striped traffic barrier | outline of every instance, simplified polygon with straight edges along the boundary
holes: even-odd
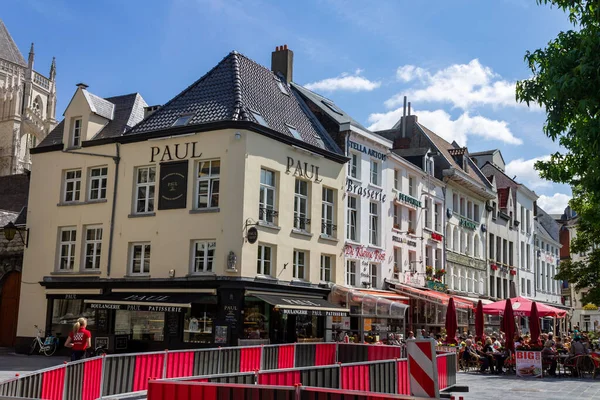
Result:
[[[408,368],[411,395],[429,398],[439,398],[439,392],[437,366],[437,359],[435,349],[434,340],[407,340]]]

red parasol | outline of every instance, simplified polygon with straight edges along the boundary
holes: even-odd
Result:
[[[476,308],[475,319],[475,328],[476,340],[478,341],[482,341],[483,343],[484,337],[484,322],[483,305],[481,300],[479,300]]]
[[[529,322],[531,338],[530,341],[533,344],[538,344],[539,340],[540,332],[540,323],[538,311],[536,302],[533,302],[531,310],[531,314],[529,318]]]
[[[446,343],[451,344],[457,344],[456,339],[456,332],[458,328],[456,310],[454,302],[454,298],[450,297],[447,308],[445,323],[445,327],[447,336],[446,339]]]
[[[516,329],[512,305],[510,301],[505,301],[506,306],[503,314],[502,327],[505,334],[505,345],[506,349],[513,353],[514,349],[514,337]]]
[[[533,302],[529,299],[522,297],[517,297],[506,300],[502,300],[483,306],[483,310],[484,314],[502,316],[506,306],[506,302],[510,301],[513,306],[514,316],[525,317],[529,317],[531,313],[531,307]],[[563,318],[567,315],[566,311],[553,307],[544,304],[538,303],[537,307],[539,317],[550,317]]]

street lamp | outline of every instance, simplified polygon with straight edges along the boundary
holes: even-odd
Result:
[[[26,228],[27,233],[27,237],[26,239],[24,238],[22,233],[21,232],[26,229],[24,229],[18,228],[12,221],[3,227],[3,231],[5,239],[9,242],[13,240],[18,232],[22,242],[25,246],[26,247],[28,247],[28,240],[29,236],[28,234],[29,230],[27,229]]]

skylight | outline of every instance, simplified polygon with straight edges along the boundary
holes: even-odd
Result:
[[[343,115],[343,112],[332,103],[327,101],[322,100],[322,103],[325,105],[334,112],[340,115]]]
[[[268,123],[266,121],[263,117],[262,115],[255,111],[251,110],[250,110],[252,114],[258,123],[263,126],[268,127],[269,127]]]
[[[295,138],[299,140],[303,140],[300,134],[297,130],[297,129],[289,125],[285,125],[293,136]]]
[[[285,86],[279,79],[276,80],[278,87],[282,93],[289,96],[289,94],[286,87]]]
[[[193,115],[189,114],[191,115],[183,115],[178,118],[173,125],[174,126],[182,126],[187,124],[192,117]]]

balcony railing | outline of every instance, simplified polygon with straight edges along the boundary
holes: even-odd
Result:
[[[300,217],[296,216],[295,218],[294,216],[294,226],[296,229],[305,230],[306,230],[307,225],[310,225],[311,221],[309,218],[304,217]]]
[[[275,210],[270,208],[265,208],[261,207],[260,209],[259,207],[259,220],[270,223],[274,223],[274,218],[278,216],[278,211]]]
[[[330,236],[332,236],[334,231],[337,231],[337,225],[336,225],[332,223],[328,223],[322,222],[322,234]]]

